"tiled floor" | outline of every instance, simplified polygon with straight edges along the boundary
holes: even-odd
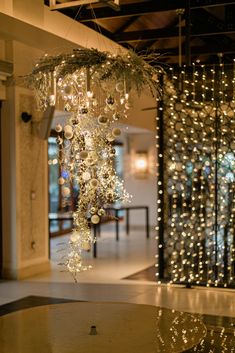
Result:
[[[143,231],[132,230],[128,238],[123,231],[118,244],[114,239],[113,225],[108,225],[102,233],[102,237],[98,241],[98,259],[93,259],[91,253],[87,254],[87,258],[94,267],[92,270],[80,275],[78,283],[74,283],[72,278],[68,273],[62,272],[60,267],[58,267],[59,255],[55,250],[56,248],[55,243],[59,240],[53,239],[53,247],[52,256],[54,260],[52,264],[52,271],[23,281],[4,281],[0,282],[0,305],[31,295],[62,298],[77,300],[100,301],[111,301],[150,304],[183,311],[212,315],[221,315],[231,317],[235,317],[235,292],[227,289],[200,288],[188,289],[181,287],[158,286],[153,282],[130,280],[123,280],[122,278],[139,271],[153,264],[156,248],[154,236],[154,232],[152,232],[150,239],[146,239]]]
[[[133,284],[133,281],[123,280],[122,279],[154,264],[155,260],[156,248],[155,233],[153,230],[149,239],[146,239],[145,229],[132,229],[130,235],[126,236],[123,224],[120,228],[120,237],[118,243],[115,239],[115,224],[111,223],[111,224],[102,225],[101,236],[97,241],[97,258],[94,260],[92,252],[85,253],[85,262],[93,266],[92,270],[79,274],[78,279],[79,283],[108,283],[125,284],[129,283]],[[61,260],[64,253],[61,249],[63,249],[68,237],[64,236],[51,239],[51,251],[52,267],[53,271],[49,274],[45,274],[35,277],[33,281],[43,281],[47,280],[59,282],[69,282],[73,281],[72,277],[67,273],[61,273],[62,268],[57,265]],[[143,280],[141,283],[150,283]],[[136,280],[135,284],[139,284],[140,282]]]

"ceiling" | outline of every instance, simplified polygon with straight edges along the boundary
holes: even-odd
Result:
[[[201,0],[101,0],[96,3],[80,5],[80,1],[89,2],[89,0],[50,0],[57,6],[67,6],[54,11],[59,11],[75,20],[80,22],[127,48],[130,48],[137,52],[150,52],[159,53],[160,57],[160,62],[168,64],[179,64],[179,56],[183,64],[189,64],[193,62],[208,63],[232,62],[235,57],[235,1]],[[45,0],[45,4],[49,6],[49,0]],[[179,55],[179,48],[181,48],[181,55]]]

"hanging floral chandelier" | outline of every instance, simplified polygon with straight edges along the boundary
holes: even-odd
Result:
[[[44,111],[51,106],[58,106],[71,114],[64,126],[57,124],[56,129],[58,134],[57,141],[59,148],[59,156],[60,169],[67,172],[59,177],[58,183],[62,186],[63,197],[69,197],[70,191],[69,185],[76,183],[79,187],[79,199],[77,208],[73,215],[74,222],[74,228],[69,240],[67,254],[63,263],[76,280],[77,274],[91,267],[83,264],[82,253],[90,249],[91,243],[97,241],[93,237],[91,231],[91,224],[95,225],[102,221],[102,217],[105,216],[105,208],[117,201],[122,201],[126,202],[130,200],[130,196],[125,189],[123,183],[116,174],[114,166],[115,150],[112,142],[122,133],[117,123],[128,116],[128,111],[131,107],[131,94],[134,90],[140,93],[148,88],[154,95],[159,87],[158,80],[159,66],[149,65],[152,58],[148,61],[132,52],[117,55],[92,49],[76,49],[72,53],[53,56],[46,55],[39,60],[32,72],[27,78],[30,87],[34,88],[37,103],[40,110]]]

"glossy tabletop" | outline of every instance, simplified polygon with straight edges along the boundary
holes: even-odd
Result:
[[[206,329],[204,325],[196,315],[189,314],[168,309],[161,308],[149,305],[144,305],[121,303],[76,302],[72,303],[59,304],[36,307],[19,311],[0,317],[0,353],[105,353],[135,353],[180,352],[190,348],[199,343],[206,333]],[[94,325],[97,329],[90,329]]]

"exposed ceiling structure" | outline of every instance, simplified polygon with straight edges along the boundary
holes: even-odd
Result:
[[[159,53],[161,62],[172,64],[179,62],[179,55],[183,63],[181,64],[194,62],[209,63],[232,62],[235,57],[235,1],[209,0],[89,0],[45,0],[45,4],[51,7],[51,11],[59,11],[75,20],[80,22],[127,48],[131,48],[137,52],[141,52],[145,51]]]

